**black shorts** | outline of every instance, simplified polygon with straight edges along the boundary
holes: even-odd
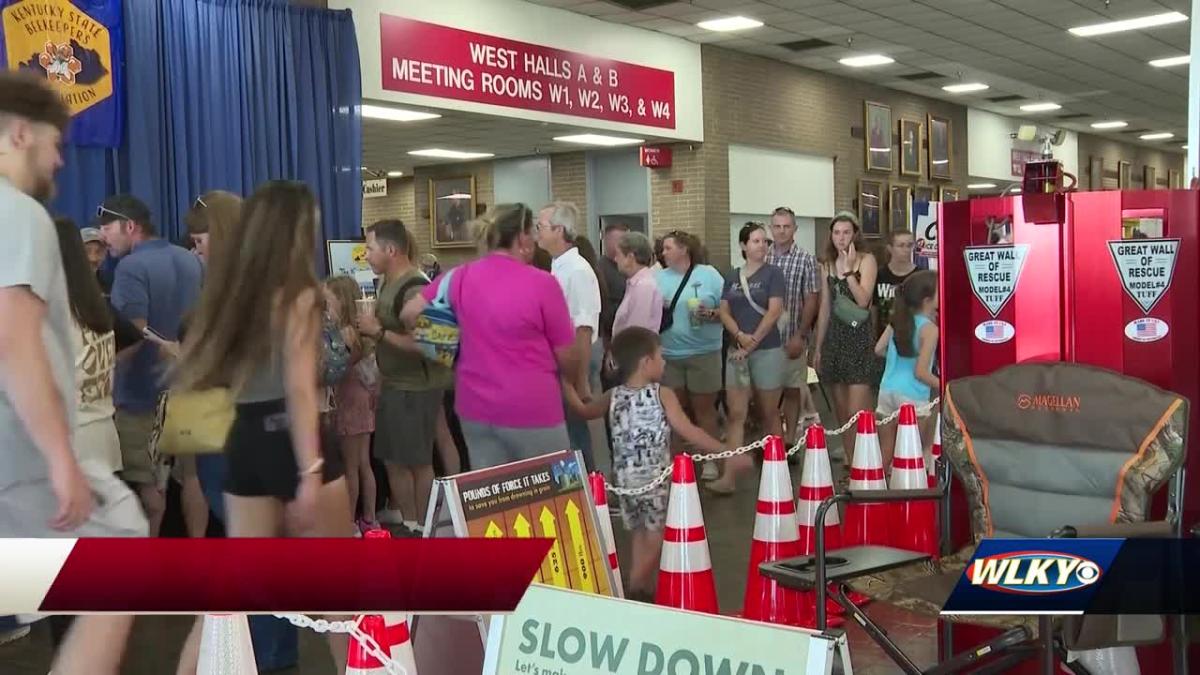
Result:
[[[294,498],[299,484],[299,470],[294,453],[285,400],[237,404],[236,417],[226,442],[225,453],[228,466],[223,490],[231,495],[247,497],[275,497],[288,502]],[[332,430],[322,425],[320,450],[324,463],[322,469],[323,482],[327,483],[344,476],[344,466]]]

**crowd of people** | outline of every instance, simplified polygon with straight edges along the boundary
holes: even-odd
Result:
[[[867,250],[855,215],[840,212],[829,223],[828,242],[818,259],[796,242],[796,214],[781,206],[766,223],[749,222],[738,233],[743,265],[724,274],[708,262],[702,241],[689,232],[673,231],[654,241],[619,224],[604,231],[599,256],[584,234],[585,225],[571,203],[497,205],[474,222],[478,259],[428,276],[412,232],[400,219],[381,220],[365,228],[368,262],[380,281],[365,295],[356,279],[316,277],[320,210],[311,190],[299,182],[269,181],[245,199],[224,191],[205,192],[183,214],[193,251],[165,240],[144,202],[129,194],[106,198],[86,229],[47,214],[67,111],[44,84],[9,74],[0,83],[0,198],[11,224],[8,245],[0,249],[0,499],[0,537],[158,535],[169,477],[179,483],[184,520],[190,536],[204,536],[214,515],[229,536],[355,536],[386,524],[421,534],[437,463],[447,475],[572,448],[581,451],[589,470],[597,467],[590,420],[605,419],[614,484],[630,488],[645,484],[685,448],[712,451],[744,445],[748,431],[781,435],[792,445],[818,416],[810,392],[810,363],[832,394],[838,421],[864,409],[887,414],[906,401],[926,403],[937,390],[937,274],[915,270],[911,233],[892,231],[883,265]],[[228,390],[234,415],[220,452],[168,458],[156,451],[164,395]],[[633,536],[629,596],[652,598],[667,501],[666,486],[635,497],[621,497],[617,511]],[[116,672],[129,618],[88,616],[64,628],[54,673]],[[412,329],[431,303],[452,307],[461,338],[453,368],[425,357]],[[708,493],[727,496],[742,487],[754,459],[745,453],[704,470]],[[199,623],[181,657],[180,673],[195,671]],[[377,485],[372,462],[381,463],[386,480]],[[853,433],[843,435],[848,461],[854,448]],[[335,641],[330,650],[339,664],[346,653]]]

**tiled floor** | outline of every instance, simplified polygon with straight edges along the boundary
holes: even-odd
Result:
[[[753,482],[747,482],[737,494],[729,498],[702,497],[703,513],[706,523],[721,609],[725,613],[738,612],[741,607],[748,565],[757,489]],[[181,645],[191,621],[191,617],[140,617],[128,648],[124,671],[125,675],[161,675],[173,673]],[[868,613],[882,625],[919,666],[926,667],[936,661],[936,625],[934,621],[886,606],[871,606]],[[29,637],[0,647],[0,675],[44,675],[49,671],[50,643],[48,628],[40,621]],[[895,665],[875,646],[857,625],[847,627],[854,672],[859,675],[882,675],[899,672]],[[298,675],[330,675],[334,669],[324,642],[310,631],[300,631],[300,667],[275,672]],[[614,523],[620,552],[626,549],[627,541],[618,521]],[[835,475],[840,469],[840,454],[835,446]],[[607,468],[608,457],[598,452],[602,470]],[[798,468],[793,468],[793,485],[799,481]],[[600,426],[597,436],[604,434]]]

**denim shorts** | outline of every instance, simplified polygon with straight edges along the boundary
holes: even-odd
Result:
[[[737,389],[753,388],[760,391],[776,390],[783,388],[785,377],[785,356],[782,347],[753,351],[746,359],[739,361],[727,357],[726,366],[726,384],[728,388]]]

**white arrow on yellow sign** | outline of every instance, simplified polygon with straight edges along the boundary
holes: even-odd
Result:
[[[548,507],[544,506],[539,518],[544,536],[555,540],[548,555],[553,585],[565,588],[570,587],[566,577],[566,573],[563,564],[562,556],[556,526],[556,520],[553,513]]]
[[[573,499],[569,499],[565,511],[573,543],[573,553],[579,574],[580,590],[595,593],[596,590],[591,561],[585,542],[585,537],[580,517],[580,511]]]

